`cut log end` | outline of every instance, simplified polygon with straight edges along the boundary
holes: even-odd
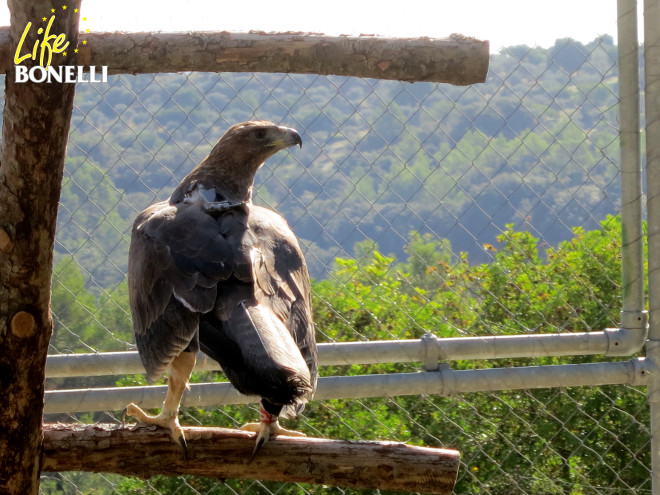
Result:
[[[33,316],[29,313],[24,311],[18,311],[13,317],[11,323],[11,330],[14,335],[20,338],[27,338],[33,336],[35,331],[35,320]]]
[[[332,440],[308,437],[278,437],[268,442],[254,460],[250,462],[254,441],[254,433],[234,429],[186,427],[187,448],[185,452],[172,441],[167,430],[154,427],[127,428],[111,424],[82,425],[60,424],[45,424],[44,428],[43,471],[85,471],[113,473],[148,478],[155,475],[179,475],[188,474],[215,477],[221,479],[243,478],[285,482],[297,482],[359,488],[365,488],[440,494],[451,494],[456,480],[460,458],[459,452],[455,450],[414,446],[396,442]]]

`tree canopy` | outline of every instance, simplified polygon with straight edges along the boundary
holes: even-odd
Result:
[[[469,87],[307,75],[202,73],[113,76],[105,85],[80,85],[77,92],[59,220],[57,254],[85,258],[85,268],[102,288],[121,280],[125,267],[130,226],[136,214],[149,204],[167,197],[178,182],[201,160],[230,125],[253,118],[267,119],[299,129],[303,137],[304,148],[272,158],[258,174],[254,199],[281,212],[307,247],[313,276],[326,277],[335,257],[351,255],[355,244],[369,239],[378,242],[383,252],[402,257],[410,230],[450,241],[455,252],[467,252],[471,262],[480,263],[492,258],[484,247],[510,223],[527,228],[552,246],[571,237],[575,225],[594,230],[606,215],[617,213],[619,202],[616,47],[609,36],[584,44],[568,39],[558,40],[552,48],[509,47],[492,56],[487,82]]]

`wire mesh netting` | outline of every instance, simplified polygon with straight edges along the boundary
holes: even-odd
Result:
[[[620,185],[617,116],[617,53],[611,37],[601,37],[586,45],[565,38],[550,48],[516,46],[492,55],[487,82],[467,87],[318,76],[271,74],[169,74],[110,77],[107,83],[78,85],[58,219],[52,304],[56,327],[49,354],[134,350],[125,278],[130,230],[135,215],[147,205],[165,198],[230,125],[257,117],[297,128],[304,141],[303,149],[276,155],[258,172],[254,201],[280,211],[302,241],[313,278],[314,310],[318,342],[420,338],[426,331],[446,337],[600,330],[618,325],[620,306]],[[431,395],[372,399],[315,401],[293,425],[311,435],[347,439],[386,439],[461,450],[461,467],[455,493],[508,494],[650,494],[648,411],[643,390],[625,386],[558,388],[445,398]],[[46,473],[42,480],[42,493],[181,494],[250,493],[349,493],[355,490],[307,485],[191,477],[158,477],[148,480],[84,473]],[[254,405],[184,409],[182,424],[236,427],[259,416]],[[99,377],[49,378],[47,388],[54,389],[145,384],[141,374]],[[584,362],[603,358],[573,357],[450,363],[455,369]],[[324,367],[321,376],[418,371],[420,363]],[[117,420],[117,411],[50,416],[47,420],[83,422]],[[225,381],[221,372],[197,372],[194,381]]]

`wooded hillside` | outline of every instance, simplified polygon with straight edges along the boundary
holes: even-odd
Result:
[[[487,83],[470,87],[329,77],[268,74],[204,74],[115,76],[106,84],[83,84],[78,86],[59,218],[57,255],[74,253],[100,286],[112,286],[122,279],[127,257],[129,227],[136,213],[150,203],[167,197],[174,186],[209,150],[230,124],[256,117],[295,126],[303,136],[304,148],[273,157],[257,176],[257,201],[278,208],[310,249],[309,262],[315,277],[324,277],[336,256],[352,255],[354,243],[370,239],[378,242],[383,252],[401,256],[411,230],[448,239],[455,254],[467,251],[470,262],[485,262],[492,258],[484,248],[508,223],[524,226],[551,246],[570,237],[572,226],[596,227],[606,214],[615,213],[619,198],[616,87],[616,48],[608,36],[585,45],[561,39],[551,49],[511,47],[492,57]]]

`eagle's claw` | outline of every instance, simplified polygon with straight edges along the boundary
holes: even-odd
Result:
[[[141,423],[148,425],[155,425],[170,430],[172,439],[185,450],[187,449],[187,444],[183,430],[176,415],[166,414],[161,413],[156,416],[151,415],[143,411],[140,407],[133,403],[129,403],[121,413],[122,425],[125,425],[127,417],[134,417]]]
[[[250,458],[250,462],[252,461],[260,450],[267,442],[271,436],[283,435],[286,436],[307,436],[303,433],[298,431],[285,429],[281,426],[277,420],[273,420],[269,422],[249,423],[241,426],[241,430],[250,431],[257,433],[255,441],[255,445]]]
[[[126,427],[127,425],[128,414],[127,413],[128,406],[126,406],[121,412],[120,418],[122,427]]]

